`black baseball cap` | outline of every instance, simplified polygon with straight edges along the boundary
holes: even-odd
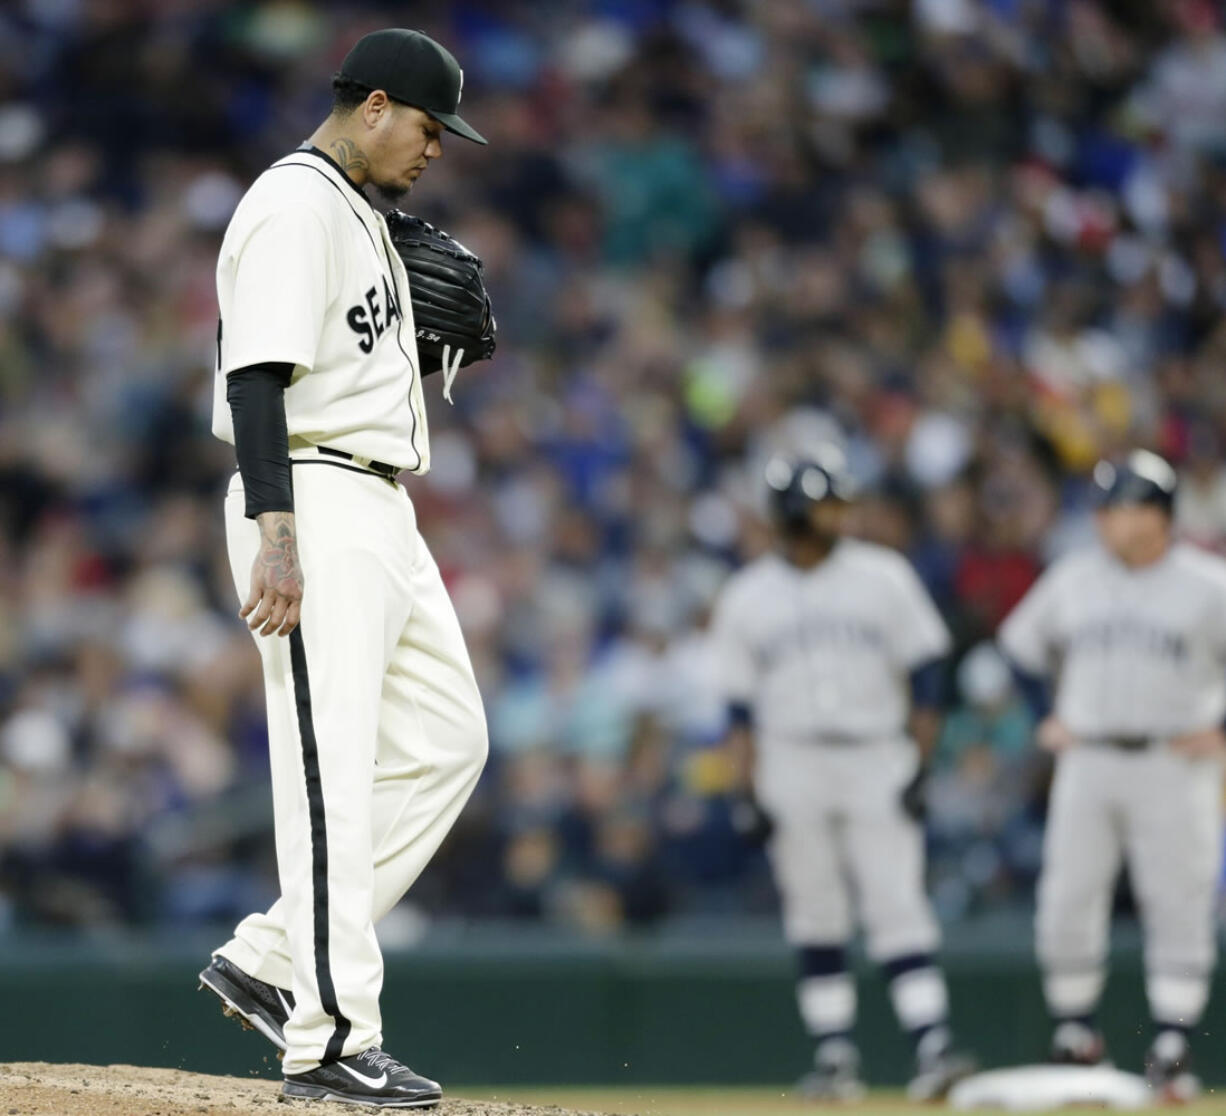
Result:
[[[1129,504],[1145,504],[1157,506],[1170,515],[1173,511],[1177,487],[1177,475],[1173,467],[1159,455],[1143,450],[1132,452],[1120,465],[1100,460],[1093,472],[1095,506],[1101,508]]]
[[[370,33],[360,38],[344,59],[340,71],[343,76],[372,89],[380,89],[396,100],[422,109],[443,124],[446,130],[477,143],[484,144],[489,142],[457,114],[463,83],[463,73],[456,59],[448,50],[420,31],[397,28],[387,28]]]

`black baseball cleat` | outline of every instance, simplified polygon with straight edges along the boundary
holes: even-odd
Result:
[[[284,1029],[294,1006],[293,993],[251,976],[223,957],[214,955],[209,965],[199,975],[201,986],[215,993],[222,1000],[224,1016],[237,1018],[245,1028],[257,1030],[282,1051],[286,1049]]]
[[[1193,1072],[1187,1040],[1184,1033],[1170,1028],[1159,1033],[1147,1053],[1145,1063],[1145,1075],[1147,1083],[1161,1103],[1172,1104],[1185,1104],[1195,1100],[1201,1095],[1202,1087],[1199,1077]]]
[[[371,1048],[356,1055],[348,1056],[305,1073],[286,1076],[282,1092],[285,1097],[337,1101],[372,1107],[401,1108],[433,1108],[442,1099],[442,1088],[438,1083],[421,1076],[378,1048]]]
[[[943,1100],[956,1083],[974,1073],[978,1067],[977,1059],[952,1046],[952,1039],[946,1027],[935,1027],[919,1041],[916,1056],[916,1072],[907,1085],[907,1097],[910,1101],[928,1103]]]
[[[1106,1064],[1106,1047],[1102,1034],[1094,1027],[1076,1020],[1066,1020],[1057,1026],[1053,1034],[1048,1062],[1058,1065],[1091,1067]]]
[[[818,1045],[814,1059],[815,1069],[803,1077],[796,1088],[804,1099],[824,1103],[855,1103],[866,1097],[867,1089],[860,1075],[860,1058],[858,1050],[848,1038],[826,1038]]]

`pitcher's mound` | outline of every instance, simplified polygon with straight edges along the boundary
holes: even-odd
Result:
[[[0,1116],[192,1116],[203,1113],[213,1116],[291,1116],[298,1113],[318,1112],[320,1116],[338,1116],[342,1112],[365,1113],[379,1110],[307,1101],[282,1100],[278,1081],[203,1075],[178,1070],[118,1065],[105,1066],[35,1063],[0,1064]],[[439,1116],[594,1116],[549,1106],[540,1107],[447,1099],[431,1111]],[[420,1110],[393,1110],[407,1113]]]

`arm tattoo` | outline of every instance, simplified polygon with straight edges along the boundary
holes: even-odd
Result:
[[[360,147],[353,140],[342,138],[332,142],[329,146],[341,168],[347,173],[356,172],[366,172],[369,168],[369,160]]]
[[[258,517],[261,540],[259,561],[266,571],[266,585],[280,593],[301,593],[303,584],[302,572],[298,560],[293,512],[267,512]]]

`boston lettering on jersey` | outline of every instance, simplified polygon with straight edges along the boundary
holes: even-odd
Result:
[[[350,307],[346,314],[346,320],[350,328],[359,336],[358,346],[362,353],[370,353],[376,342],[401,314],[394,291],[386,276],[381,276],[382,292],[381,302],[377,285],[373,285],[365,292],[364,301]]]
[[[1188,650],[1185,635],[1134,615],[1119,614],[1091,617],[1078,624],[1070,634],[1068,646],[1071,654],[1086,654],[1109,653],[1125,650],[1179,664],[1187,658]]]
[[[808,612],[787,623],[779,625],[763,637],[755,650],[761,667],[768,669],[786,655],[821,649],[836,649],[840,652],[857,651],[885,652],[885,637],[879,626],[860,616],[821,612]]]

